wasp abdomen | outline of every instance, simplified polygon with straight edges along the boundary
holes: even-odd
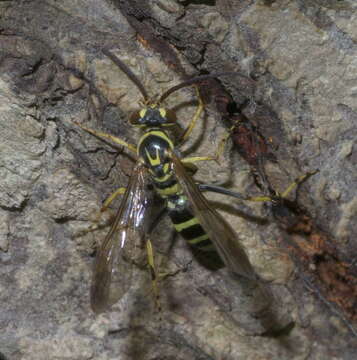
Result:
[[[199,262],[206,267],[212,270],[216,270],[224,266],[223,262],[216,251],[216,249],[201,225],[188,206],[188,202],[183,195],[179,195],[168,200],[168,214],[173,224],[175,229],[186,241],[192,250],[194,255]]]

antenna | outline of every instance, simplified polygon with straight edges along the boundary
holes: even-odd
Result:
[[[201,75],[182,82],[165,91],[161,96],[159,100],[159,104],[163,101],[170,95],[174,92],[180,89],[191,85],[196,84],[208,79],[212,79],[223,76],[236,75],[239,73],[235,72],[223,72],[221,73],[214,73],[205,75]]]
[[[137,87],[141,93],[145,101],[149,101],[149,97],[147,92],[143,85],[138,78],[130,69],[127,65],[122,62],[122,61],[106,48],[102,49],[103,54],[110,58],[127,76]]]

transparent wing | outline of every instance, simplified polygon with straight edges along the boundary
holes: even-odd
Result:
[[[258,278],[237,235],[220,214],[211,207],[206,199],[202,194],[192,178],[188,173],[178,157],[172,153],[172,160],[177,179],[189,201],[191,207],[194,214],[214,245],[218,253],[228,268],[235,273],[244,277],[255,280]]]
[[[116,215],[115,220],[97,252],[91,289],[91,306],[94,312],[99,313],[104,311],[120,299],[130,287],[131,281],[133,263],[139,260],[145,250],[145,234],[147,226],[147,212],[151,205],[147,189],[146,170],[143,165],[137,164],[134,169],[125,192],[121,203]]]

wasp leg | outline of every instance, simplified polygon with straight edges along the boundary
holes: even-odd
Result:
[[[309,178],[314,175],[320,170],[317,169],[311,172],[308,172],[294,180],[288,187],[280,196],[282,199],[287,198],[287,197],[291,191]]]
[[[237,192],[229,190],[221,186],[208,184],[202,184],[198,183],[197,186],[199,187],[200,191],[208,191],[218,193],[229,196],[237,198],[241,200],[245,200],[248,198],[247,197]]]
[[[224,136],[220,141],[217,148],[215,158],[216,158],[218,162],[218,160],[223,153],[225,148],[225,146],[229,138],[231,137],[233,129],[234,129],[236,125],[233,125],[233,126],[229,128],[227,132]]]
[[[233,197],[246,201],[261,202],[269,202],[279,199],[286,199],[290,192],[295,188],[305,181],[310,177],[318,172],[318,170],[314,170],[316,171],[309,172],[299,177],[291,183],[285,191],[281,194],[277,192],[275,196],[265,196],[249,197],[245,196],[240,193],[232,191],[220,186],[207,184],[197,184],[201,191],[209,191],[214,192]]]
[[[180,140],[179,141],[180,144],[187,140],[196,124],[196,123],[200,116],[204,108],[204,104],[199,93],[199,91],[197,87],[196,86],[196,90],[198,101],[198,106],[196,111],[190,123],[186,129],[185,129],[183,134]]]
[[[152,287],[151,289],[154,294],[155,302],[155,306],[158,312],[161,312],[161,306],[159,286],[159,282],[166,277],[175,275],[179,270],[172,272],[165,272],[161,273],[158,271],[157,260],[155,263],[155,258],[154,251],[151,240],[148,238],[146,242],[147,256],[147,261],[152,283]],[[163,216],[167,214],[167,209],[165,206],[155,217],[154,221],[151,224],[148,230],[149,236],[153,231],[156,226],[163,217]]]
[[[185,164],[185,165],[191,163],[191,164],[195,162],[202,161],[214,161],[219,162],[219,159],[223,152],[226,143],[231,134],[230,131],[234,128],[232,127],[219,143],[216,151],[214,156],[202,157],[196,156],[198,157],[188,157],[181,159],[181,162]]]
[[[189,137],[199,118],[201,114],[204,109],[204,104],[200,95],[199,92],[198,88],[196,86],[196,90],[198,101],[198,107],[189,125],[185,130],[184,133],[179,141],[179,144],[183,143]],[[229,130],[222,140],[220,142],[217,149],[216,153],[214,157],[204,158],[201,159],[203,160],[197,160],[195,161],[209,160],[213,160],[218,161],[219,157],[220,157],[224,150],[225,145],[228,139],[231,135],[232,130],[234,129],[235,125],[233,125]]]
[[[317,169],[311,172],[308,172],[295,179],[286,189],[286,190],[281,193],[276,191],[275,195],[268,197],[270,196],[254,197],[247,198],[244,200],[251,201],[257,201],[255,202],[262,201],[260,202],[270,201],[274,202],[287,199],[288,195],[296,188],[302,183],[306,181],[307,179],[316,174],[319,170]]]
[[[194,164],[195,162],[204,161],[214,161],[217,163],[219,163],[218,158],[219,156],[218,151],[217,151],[215,156],[199,157],[201,156],[191,157],[186,157],[181,159],[181,161],[184,165],[184,166],[188,168],[192,167],[195,168],[196,171],[197,169]]]
[[[147,255],[148,266],[151,278],[152,286],[152,291],[154,295],[155,302],[155,306],[158,312],[161,312],[162,310],[160,297],[159,282],[168,277],[176,275],[179,272],[183,270],[181,269],[169,272],[159,272],[155,263],[154,249],[150,240],[148,239],[146,243]]]
[[[119,195],[123,195],[125,193],[126,189],[125,187],[122,187],[118,189],[106,199],[100,210],[100,212],[98,213],[93,221],[95,224],[99,224],[101,221],[101,214],[108,210],[109,206]],[[97,228],[98,230],[98,225],[94,225],[90,227],[88,232],[95,231]]]
[[[200,157],[196,156],[198,157],[190,157],[182,158],[181,161],[186,167],[186,164],[193,164],[194,162],[203,161],[210,161],[214,160],[215,161],[217,160],[216,157]]]
[[[152,284],[152,290],[154,294],[156,310],[157,309],[160,313],[161,309],[161,304],[160,299],[158,282],[159,280],[158,272],[155,265],[154,253],[151,241],[148,239],[146,243],[148,266],[150,273]]]
[[[118,189],[106,199],[100,211],[103,212],[107,210],[109,206],[119,195],[123,195],[125,193],[126,189],[125,187],[122,187]]]
[[[151,278],[152,284],[152,291],[154,294],[155,302],[155,306],[159,313],[161,310],[161,305],[159,291],[159,279],[160,277],[156,267],[155,262],[154,250],[151,242],[149,238],[147,238],[146,242],[147,258],[147,262]],[[156,226],[167,212],[167,208],[164,207],[156,214],[154,219],[150,225],[147,232],[150,237],[151,232],[152,233]]]
[[[79,236],[82,236],[91,232],[93,232],[99,229],[104,226],[101,223],[103,222],[102,217],[102,213],[103,213],[108,210],[109,205],[111,204],[114,199],[120,195],[124,194],[126,188],[122,187],[117,190],[106,199],[102,207],[99,212],[95,214],[91,220],[92,224],[93,222],[94,224],[90,226],[79,234]]]
[[[217,185],[205,184],[197,184],[200,190],[203,191],[208,191],[218,193],[232,197],[245,201],[249,201],[266,202],[274,200],[272,199],[274,198],[268,196],[252,197],[248,197],[238,192],[232,191],[225,188]]]
[[[84,126],[83,125],[73,121],[72,123],[78,126],[82,129],[91,134],[100,138],[107,139],[111,140],[112,141],[117,144],[118,144],[127,148],[131,151],[136,153],[137,151],[136,147],[134,145],[130,144],[119,138],[109,134],[95,130],[89,128]]]

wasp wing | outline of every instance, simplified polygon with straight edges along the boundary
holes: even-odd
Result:
[[[210,206],[206,198],[204,197],[192,178],[186,171],[184,166],[176,155],[172,152],[172,160],[177,179],[189,201],[194,214],[214,245],[218,253],[228,268],[235,273],[250,279],[258,280],[258,278],[241,243],[237,235],[221,215]]]
[[[104,311],[120,299],[130,287],[133,263],[138,260],[138,256],[142,255],[145,242],[145,235],[147,224],[147,211],[150,207],[150,201],[147,189],[147,171],[143,165],[137,164],[134,169],[130,179],[114,221],[108,233],[102,243],[97,253],[91,289],[91,306],[94,312],[99,313]]]

